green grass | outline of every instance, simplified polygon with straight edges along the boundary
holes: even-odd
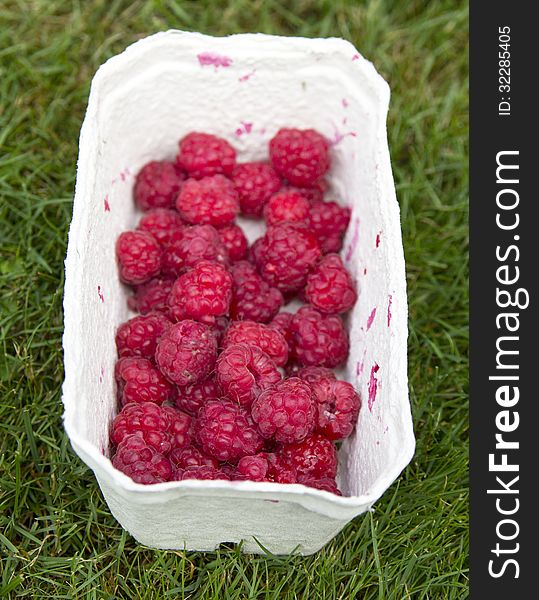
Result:
[[[62,0],[3,0],[0,4],[0,275],[2,283],[0,322],[3,351],[0,370],[0,598],[174,598],[430,599],[467,597],[468,511],[467,470],[467,297],[467,108],[467,3],[461,0],[420,1],[270,0],[193,1]],[[112,518],[91,472],[72,452],[62,430],[60,390],[63,374],[61,346],[63,267],[74,183],[78,135],[85,109],[90,80],[100,63],[140,37],[172,27],[218,34],[248,31],[310,36],[341,36],[354,42],[363,54],[373,60],[392,87],[389,133],[395,179],[401,207],[410,301],[409,379],[418,450],[411,465],[375,506],[374,512],[357,518],[323,550],[311,557],[268,558],[241,554],[237,548],[224,547],[210,554],[156,551],[138,545]]]

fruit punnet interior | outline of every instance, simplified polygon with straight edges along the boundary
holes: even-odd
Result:
[[[350,210],[325,197],[331,161],[328,141],[316,130],[282,129],[269,142],[267,162],[236,163],[236,150],[225,140],[207,133],[193,132],[180,139],[176,161],[152,161],[139,170],[134,187],[134,201],[144,213],[136,230],[121,233],[116,248],[120,279],[133,289],[128,306],[139,314],[119,327],[116,334],[118,357],[115,370],[120,411],[113,423],[110,438],[114,466],[139,483],[149,484],[172,480],[199,479],[247,480],[298,483],[339,494],[335,479],[338,459],[335,444],[353,433],[362,400],[352,385],[337,378],[333,370],[346,361],[350,345],[342,317],[357,301],[354,282],[338,254],[350,217]],[[266,232],[250,246],[236,219],[240,214],[266,221]],[[294,314],[282,308],[294,298],[304,303]]]

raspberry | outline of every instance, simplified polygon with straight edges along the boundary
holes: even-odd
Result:
[[[325,379],[334,380],[336,379],[335,373],[330,369],[325,367],[311,366],[300,368],[297,372],[297,376],[301,379],[308,382],[313,390],[313,394],[315,391],[313,385],[315,383],[321,379]]]
[[[184,229],[173,234],[171,241],[164,249],[162,260],[163,273],[168,276],[177,277],[183,272],[192,267],[200,260],[212,260],[225,265],[229,264],[228,253],[215,228],[210,225],[195,225]]]
[[[147,484],[160,483],[170,480],[172,473],[172,468],[168,459],[162,454],[158,452],[151,446],[147,444],[143,438],[137,434],[133,434],[125,437],[118,447],[115,455],[112,461],[113,466],[127,475],[137,483]]]
[[[247,411],[237,404],[228,400],[214,400],[205,404],[200,411],[195,427],[197,439],[203,451],[207,454],[222,461],[235,462],[244,456],[257,453],[263,445],[263,441]]]
[[[168,313],[168,305],[167,300],[173,285],[175,279],[164,277],[156,277],[143,284],[136,286],[135,293],[128,298],[128,305],[131,310],[139,312],[144,315],[150,312],[155,311],[164,313]]]
[[[189,176],[198,179],[218,174],[231,175],[235,165],[236,157],[236,153],[233,147],[225,140],[214,135],[197,132],[192,132],[185,136],[179,143],[179,153],[177,157],[177,162],[179,166],[189,174]]]
[[[338,315],[323,315],[315,309],[309,306],[303,306],[292,318],[290,329],[292,337],[291,355],[303,366],[320,366],[332,368],[341,364],[347,359],[349,346],[348,336],[342,320]]]
[[[285,443],[300,442],[313,430],[315,424],[316,406],[309,385],[298,378],[293,377],[278,383],[262,392],[253,402],[251,411],[253,419],[257,424],[262,435],[266,438],[274,437],[277,441]]]
[[[241,261],[231,266],[230,271],[233,278],[233,296],[230,308],[231,318],[239,320],[249,320],[266,323],[278,312],[283,303],[283,296],[277,288],[271,286],[261,278],[253,264],[246,261]]]
[[[204,322],[211,325],[215,322],[215,317],[227,314],[232,296],[232,277],[224,267],[218,263],[205,260],[201,260],[190,270],[179,276],[172,288],[168,301],[171,315],[178,321],[188,318]]]
[[[218,232],[220,238],[227,250],[230,260],[234,262],[242,260],[246,257],[248,248],[248,242],[241,228],[237,225],[233,223],[219,229]]]
[[[279,130],[270,142],[269,147],[271,162],[277,173],[287,180],[293,185],[305,187],[310,187],[327,172],[330,165],[329,145],[326,139],[313,129],[304,130],[283,128]]]
[[[350,218],[350,208],[341,206],[335,202],[313,202],[308,219],[309,227],[318,240],[320,247],[324,253],[333,252],[339,252],[342,246],[342,238],[348,226]]]
[[[315,264],[320,256],[320,250],[315,237],[306,227],[298,223],[283,223],[269,227],[255,256],[256,265],[262,277],[269,283],[283,292],[295,292],[304,287],[309,271]]]
[[[279,451],[279,455],[283,461],[291,465],[299,474],[308,475],[314,478],[329,477],[335,477],[337,470],[337,452],[333,443],[323,436],[315,433],[307,436],[302,442],[284,445]]]
[[[342,440],[351,434],[356,423],[361,406],[361,400],[359,395],[350,383],[336,379],[332,372],[332,376],[325,376],[321,374],[315,378],[310,376],[310,384],[318,407],[316,431],[322,434],[331,440]]]
[[[261,392],[281,380],[281,376],[274,363],[259,347],[243,343],[229,345],[219,356],[216,366],[216,379],[222,391],[232,400],[248,407]]]
[[[192,479],[199,480],[228,480],[229,478],[224,472],[211,466],[204,465],[202,466],[194,466],[183,469],[180,468],[174,469],[171,480],[175,481],[179,481]]]
[[[175,400],[177,407],[191,415],[196,416],[201,406],[210,400],[218,399],[221,395],[221,391],[215,379],[211,378],[179,389]]]
[[[191,442],[192,424],[192,417],[189,415],[171,406],[163,406],[162,409],[168,416],[170,421],[169,429],[168,430],[171,436],[172,448],[179,449],[189,446]]]
[[[269,324],[268,326],[273,329],[279,332],[283,336],[286,341],[289,348],[291,348],[292,339],[292,335],[290,331],[290,325],[292,320],[293,314],[285,311],[282,311],[275,316]]]
[[[237,473],[247,480],[256,481],[264,481],[269,467],[268,459],[262,453],[254,456],[245,456],[240,459],[237,466]]]
[[[157,404],[161,404],[166,401],[174,398],[175,390],[171,384],[155,366],[148,360],[143,358],[125,357],[118,360],[115,366],[115,377],[117,385],[118,395],[122,405],[132,402],[153,402]]]
[[[268,226],[283,222],[305,222],[308,218],[310,207],[309,201],[302,195],[296,191],[285,189],[273,195],[264,207],[264,217]]]
[[[239,202],[237,193],[232,183],[222,175],[215,175],[211,177],[205,177],[199,180],[195,179],[189,179],[184,183],[176,201],[176,208],[183,219],[189,223],[196,224],[207,224],[217,226],[223,226],[231,223],[239,212]]]
[[[303,475],[299,474],[297,482],[307,486],[326,491],[330,492],[337,495],[342,496],[342,494],[338,488],[336,482],[334,478],[328,477],[314,478],[308,475]]]
[[[179,386],[186,386],[204,380],[213,368],[215,363],[217,352],[217,343],[208,325],[191,320],[185,320],[171,326],[162,336],[158,343],[155,356],[156,361],[163,374],[171,381]]]
[[[274,453],[269,453],[266,455],[269,467],[267,474],[267,480],[278,483],[296,483],[297,479],[297,472],[293,466],[283,461],[281,457]]]
[[[116,242],[116,253],[120,269],[120,278],[124,283],[137,285],[145,282],[159,274],[161,267],[161,250],[158,243],[150,233],[142,231],[130,231],[121,233]]]
[[[181,188],[184,175],[176,166],[174,163],[166,161],[152,161],[143,166],[137,175],[134,188],[134,194],[135,200],[140,209],[144,211],[153,208],[170,208],[174,206],[175,199]]]
[[[184,222],[178,213],[174,210],[162,208],[156,208],[149,211],[143,215],[138,224],[138,229],[152,234],[157,241],[162,247],[167,245],[171,240],[174,232],[183,228]]]
[[[271,195],[277,192],[281,186],[281,180],[270,164],[259,162],[250,162],[237,165],[233,172],[232,179],[234,185],[238,193],[240,202],[241,213],[248,216],[261,216],[264,205]]]
[[[352,278],[344,266],[340,256],[336,254],[328,254],[313,269],[307,279],[305,294],[306,300],[315,308],[324,313],[334,314],[346,312],[356,303],[357,295]]]
[[[169,459],[174,469],[175,468],[180,468],[185,469],[190,467],[203,466],[210,466],[218,469],[218,461],[212,457],[203,454],[200,450],[193,446],[187,446],[180,448],[175,448],[170,452]]]
[[[144,316],[137,316],[120,325],[116,334],[116,344],[119,357],[125,357],[130,356],[146,358],[150,360],[154,359],[155,351],[157,343],[162,334],[171,326],[171,322],[164,315],[157,313]]]
[[[245,343],[252,347],[256,346],[266,353],[273,361],[276,366],[284,366],[288,358],[288,346],[286,340],[276,329],[272,329],[264,324],[246,320],[231,323],[227,331],[223,341],[223,349],[232,344]]]
[[[171,436],[169,431],[170,425],[170,416],[159,406],[151,402],[143,402],[141,403],[130,403],[125,405],[122,410],[115,418],[112,424],[110,439],[113,444],[118,445],[123,441],[126,436],[133,434],[137,434],[142,437],[146,443],[162,454],[166,455],[171,451],[172,447]]]

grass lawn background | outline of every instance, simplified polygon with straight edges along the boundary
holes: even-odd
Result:
[[[467,469],[467,354],[468,347],[467,176],[467,64],[468,18],[466,2],[305,0],[295,2],[250,0],[211,1],[37,0],[0,0],[0,342],[3,346],[0,361],[0,598],[181,598],[428,599],[467,597],[468,512]],[[91,471],[74,455],[64,434],[61,420],[63,263],[72,204],[79,133],[92,75],[103,61],[145,35],[170,27],[219,34],[254,31],[313,37],[338,36],[351,40],[388,80],[393,91],[388,126],[395,181],[401,209],[409,295],[409,381],[417,443],[416,455],[410,465],[369,514],[358,517],[319,553],[310,557],[268,558],[243,554],[228,546],[209,554],[157,551],[139,546],[111,517]]]

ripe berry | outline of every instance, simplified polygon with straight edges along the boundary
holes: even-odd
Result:
[[[113,466],[127,475],[137,483],[148,484],[159,483],[167,481],[171,478],[172,472],[172,468],[168,459],[145,442],[144,438],[136,434],[132,434],[125,437],[118,447],[112,461]]]
[[[215,321],[215,317],[222,316],[228,314],[232,293],[232,277],[224,267],[215,261],[200,260],[193,268],[179,276],[172,288],[168,301],[171,315],[177,320],[190,318],[212,325]]]
[[[238,320],[250,320],[264,323],[269,321],[278,311],[283,303],[283,297],[280,291],[263,280],[258,273],[255,266],[246,261],[240,261],[230,267],[230,272],[233,278],[233,295],[230,308],[231,318]]]
[[[152,161],[143,166],[137,175],[134,188],[134,194],[135,200],[140,209],[144,211],[154,208],[170,208],[174,206],[175,199],[181,188],[184,175],[177,167],[174,163],[166,161]]]
[[[205,380],[214,367],[217,353],[217,343],[208,325],[191,320],[184,320],[171,326],[162,336],[158,343],[155,356],[156,361],[163,374],[172,382],[179,386],[185,386]]]
[[[302,130],[282,128],[270,141],[269,147],[271,162],[277,173],[294,185],[308,187],[314,183],[326,173],[330,165],[329,145],[326,139],[313,129]]]
[[[225,265],[229,263],[228,253],[215,228],[210,225],[195,225],[174,233],[170,242],[163,250],[162,264],[163,274],[172,277],[177,277],[188,269],[192,267],[200,260],[212,260]]]
[[[284,311],[277,314],[271,321],[268,325],[270,328],[274,329],[279,332],[283,336],[287,343],[289,349],[291,348],[292,340],[292,335],[290,331],[290,325],[294,314]]]
[[[246,257],[248,248],[248,242],[242,229],[236,224],[233,223],[219,229],[218,228],[218,233],[221,240],[228,252],[229,257],[232,262],[236,262],[242,260]]]
[[[118,360],[115,366],[115,377],[117,385],[118,396],[122,405],[132,402],[153,402],[159,404],[174,398],[175,392],[174,387],[152,363],[148,360],[143,358],[125,357]]]
[[[213,377],[208,379],[185,387],[178,388],[178,392],[175,401],[178,408],[193,416],[196,416],[201,407],[210,400],[218,399],[222,395],[219,386]]]
[[[335,202],[323,202],[321,201],[312,203],[308,219],[308,224],[318,241],[323,253],[335,252],[339,252],[342,246],[342,239],[349,223],[350,217],[350,208],[341,206]]]
[[[297,482],[312,488],[318,489],[330,492],[337,495],[342,496],[342,494],[338,488],[336,482],[334,478],[328,477],[315,478],[309,475],[299,474]]]
[[[236,153],[233,147],[225,140],[217,136],[209,134],[197,132],[192,132],[185,136],[179,143],[179,153],[177,157],[177,162],[179,166],[189,174],[189,176],[198,179],[218,174],[231,175],[235,165],[236,157]]]
[[[281,180],[270,164],[259,162],[250,162],[237,165],[233,172],[232,179],[234,186],[238,193],[240,202],[241,213],[248,216],[261,216],[264,205],[270,197],[280,189],[281,185]]]
[[[192,480],[228,480],[229,478],[222,470],[209,466],[194,466],[184,469],[178,468],[174,469],[171,480],[175,481]]]
[[[273,195],[266,204],[264,208],[264,217],[268,226],[275,225],[282,222],[305,222],[308,218],[310,207],[309,201],[301,194],[293,190],[285,189]]]
[[[239,202],[237,193],[232,183],[222,175],[216,175],[209,177],[204,177],[200,180],[194,179],[186,180],[176,200],[176,208],[183,219],[187,222],[193,224],[207,224],[219,227],[231,223],[239,212]]]
[[[277,330],[263,324],[252,321],[237,321],[230,324],[225,335],[223,342],[223,349],[232,344],[245,343],[251,346],[256,346],[266,353],[273,361],[276,366],[284,366],[288,358],[288,346],[286,340]]]
[[[257,268],[263,278],[271,285],[278,288],[282,293],[298,292],[305,284],[309,270],[316,264],[321,254],[315,237],[303,224],[295,223],[282,223],[274,226],[269,227],[261,243],[254,256]]]
[[[203,454],[199,449],[191,445],[180,448],[175,448],[170,452],[169,459],[174,469],[175,468],[180,468],[184,469],[197,466],[211,466],[218,469],[218,461],[214,458]]]
[[[328,254],[314,267],[308,277],[305,292],[305,298],[313,307],[323,313],[334,314],[346,312],[354,305],[357,299],[354,283],[349,273],[345,267],[339,255],[335,254]]]
[[[316,408],[309,385],[298,378],[293,377],[278,383],[262,392],[253,402],[251,411],[253,419],[257,425],[263,437],[268,438],[274,437],[277,441],[285,443],[300,442],[313,430],[315,422]]]
[[[155,311],[164,313],[168,313],[168,305],[167,300],[175,280],[168,277],[157,277],[135,287],[135,294],[128,298],[128,305],[131,310],[139,312],[144,315]]]
[[[154,359],[155,351],[158,341],[162,334],[171,326],[171,322],[163,315],[158,313],[155,313],[144,316],[137,316],[120,325],[116,334],[116,344],[119,357],[126,357],[130,356],[146,358],[150,360]]]
[[[230,400],[215,400],[203,405],[195,424],[196,437],[200,446],[205,453],[221,461],[235,462],[244,456],[255,454],[261,449],[263,441],[247,410]]]
[[[184,222],[178,213],[174,210],[162,208],[156,208],[150,210],[143,215],[138,224],[138,229],[152,234],[157,241],[162,246],[166,246],[171,240],[175,231],[183,229]]]
[[[267,459],[263,453],[255,455],[242,457],[239,461],[237,467],[237,472],[242,478],[253,481],[264,481],[269,468],[269,464]]]
[[[141,284],[159,274],[161,267],[161,249],[155,238],[149,232],[139,231],[130,231],[121,233],[116,242],[116,253],[120,269],[120,279],[125,283],[133,285]]]
[[[337,315],[324,315],[310,306],[304,306],[293,316],[290,326],[290,332],[292,337],[291,356],[303,366],[320,366],[333,368],[343,363],[347,359],[349,346],[348,335],[341,318]]]
[[[282,446],[278,454],[283,460],[294,467],[299,474],[308,475],[315,478],[328,477],[335,477],[337,470],[337,452],[333,443],[322,435],[316,433],[307,436],[304,440],[299,443],[287,444]]]
[[[216,366],[216,379],[223,393],[232,400],[244,406],[248,407],[261,392],[281,380],[281,376],[274,363],[259,347],[242,343],[229,345],[219,356]]]

